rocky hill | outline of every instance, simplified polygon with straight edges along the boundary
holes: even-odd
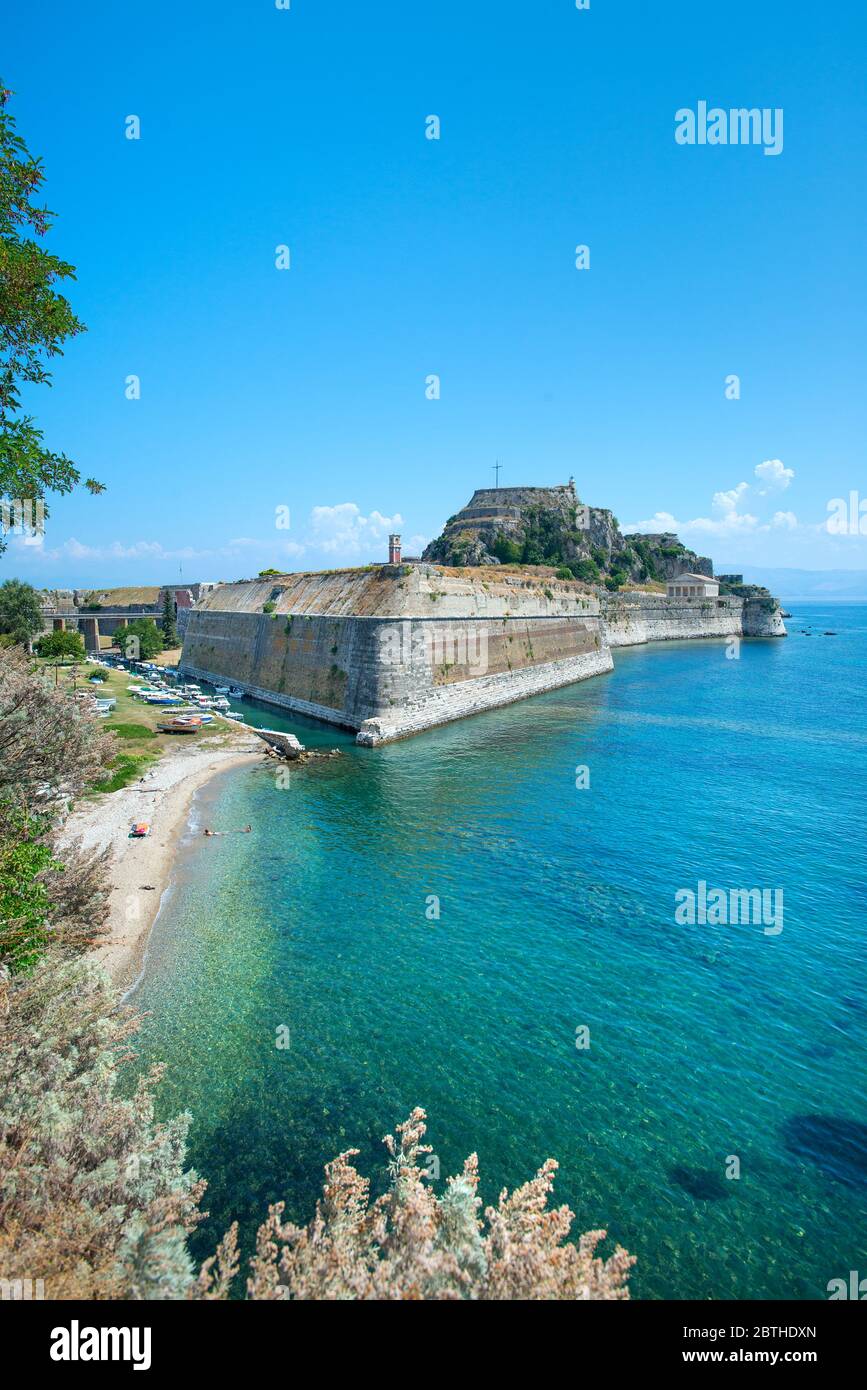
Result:
[[[425,548],[424,560],[457,567],[498,564],[553,565],[588,583],[603,583],[611,590],[626,584],[668,579],[687,571],[712,575],[712,562],[685,547],[673,533],[623,535],[611,510],[581,504],[571,482],[549,488],[524,487],[477,490],[466,507],[449,519],[441,535]]]

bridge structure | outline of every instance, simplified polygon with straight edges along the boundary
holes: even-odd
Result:
[[[155,610],[135,612],[127,610],[100,609],[96,611],[88,612],[78,609],[65,610],[48,610],[43,613],[43,621],[46,629],[55,631],[72,630],[80,632],[83,638],[86,652],[100,652],[100,635],[113,635],[127,626],[129,622],[142,618],[151,618],[156,622],[162,614]]]

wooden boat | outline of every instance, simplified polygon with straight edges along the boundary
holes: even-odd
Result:
[[[177,718],[177,719],[157,724],[157,728],[159,732],[169,734],[192,734],[200,731],[202,724],[201,720]]]

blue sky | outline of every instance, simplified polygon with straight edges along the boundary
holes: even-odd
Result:
[[[867,569],[867,535],[828,536],[824,524],[832,497],[866,496],[864,58],[867,23],[860,5],[736,0],[725,5],[563,0],[359,4],[354,0],[239,0],[74,6],[49,0],[6,15],[1,69],[22,134],[46,164],[48,202],[58,215],[49,243],[79,269],[70,297],[89,329],[56,363],[53,389],[34,388],[26,399],[49,438],[109,491],[55,501],[42,547],[13,541],[0,566],[40,584],[98,584],[240,577],[266,566],[317,568],[384,558],[391,525],[413,552],[502,465],[501,482],[544,485],[575,477],[580,498],[644,529],[677,528],[685,541],[721,564]],[[716,107],[783,108],[784,149],[774,157],[758,146],[677,145],[674,112],[704,100]],[[590,270],[575,270],[575,245],[590,246]],[[440,116],[441,139],[425,139],[425,117]],[[740,376],[740,400],[725,398],[727,375]],[[291,269],[275,268],[277,246],[290,246]],[[125,138],[127,116],[140,117],[141,139]],[[125,399],[131,374],[141,378],[141,400]],[[440,376],[440,400],[426,399],[425,381]],[[290,529],[275,526],[276,508],[289,507]]]

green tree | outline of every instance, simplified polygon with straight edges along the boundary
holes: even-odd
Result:
[[[13,523],[9,503],[26,506],[25,518],[39,525],[37,507],[48,493],[68,494],[82,478],[70,459],[47,448],[42,433],[31,416],[20,414],[20,391],[22,384],[51,384],[45,360],[62,353],[62,343],[85,330],[66,299],[54,288],[58,282],[74,278],[74,267],[40,247],[31,234],[42,238],[51,227],[52,212],[36,201],[44,178],[41,161],[30,155],[7,108],[11,93],[0,80],[0,505],[0,553],[5,548],[4,533]],[[104,491],[103,485],[89,478],[84,485],[93,493]]]
[[[8,635],[15,644],[19,644],[29,648],[33,638],[43,628],[43,617],[39,595],[33,587],[17,579],[9,579],[0,584],[0,634]]]
[[[37,654],[42,658],[60,659],[65,657],[69,657],[83,660],[85,655],[84,645],[80,634],[74,631],[58,630],[43,635],[38,641],[36,645]]]
[[[600,571],[596,562],[590,558],[585,558],[573,562],[571,566],[571,571],[575,578],[587,583],[595,583],[600,581]]]
[[[13,971],[26,969],[32,966],[42,953],[48,940],[48,926],[52,904],[43,876],[48,872],[62,867],[53,857],[50,849],[44,842],[48,817],[31,817],[20,813],[4,819],[4,832],[0,839],[0,959]]]
[[[497,536],[492,548],[493,552],[502,564],[517,564],[521,562],[522,556],[522,545],[501,533]]]
[[[164,641],[163,636],[153,619],[142,617],[130,622],[125,629],[120,630],[117,634],[118,643],[124,655],[134,660],[150,660],[164,649]]]
[[[176,624],[172,597],[170,589],[165,589],[163,599],[163,607],[161,623],[163,642],[165,648],[176,648],[179,644],[179,639]]]

